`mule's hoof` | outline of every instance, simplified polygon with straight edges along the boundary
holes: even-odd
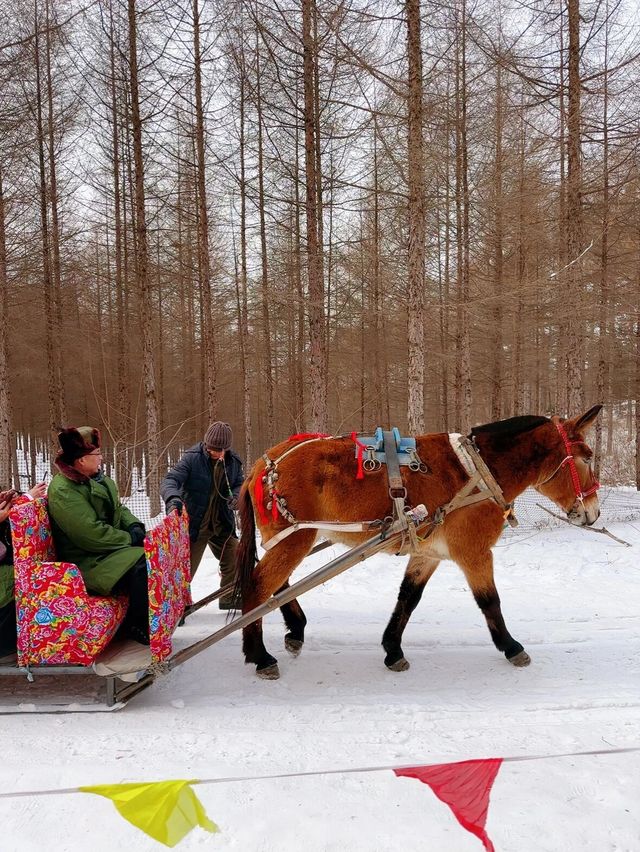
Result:
[[[402,657],[391,664],[386,664],[388,669],[392,671],[397,672],[407,671],[411,667],[409,662],[406,658]]]
[[[297,657],[301,652],[304,644],[303,640],[300,640],[289,637],[285,637],[285,648],[292,656]]]
[[[260,669],[256,669],[256,673],[259,678],[267,680],[275,680],[279,679],[280,675],[279,670],[277,663],[275,663]]]
[[[512,657],[508,658],[508,661],[512,664],[517,667],[524,667],[528,666],[531,662],[531,657],[523,650],[519,652],[519,653]]]

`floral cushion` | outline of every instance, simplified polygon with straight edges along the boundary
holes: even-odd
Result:
[[[128,604],[126,597],[99,597],[87,594],[82,576],[76,565],[56,561],[45,497],[17,505],[10,514],[14,553],[15,586],[18,628],[17,644],[19,666],[46,664],[90,665],[98,654],[108,645],[125,615]]]
[[[13,508],[10,517],[14,550],[14,562],[18,634],[18,665],[59,664],[90,665],[111,641],[123,619],[128,605],[126,597],[101,597],[87,594],[80,570],[71,563],[56,562],[46,501],[42,498],[23,502]],[[174,511],[146,535],[144,544],[148,570],[149,600],[150,650],[154,662],[165,660],[172,652],[171,638],[186,606],[191,605],[188,515],[185,510],[180,517]]]
[[[166,659],[172,653],[171,637],[183,614],[184,608],[191,604],[190,585],[190,550],[187,512],[183,511],[181,515],[173,511],[156,527],[146,534],[145,550],[149,579],[150,648],[153,662],[158,662]]]

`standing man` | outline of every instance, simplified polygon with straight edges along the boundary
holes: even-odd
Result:
[[[234,511],[244,476],[241,459],[232,448],[232,430],[228,423],[217,421],[210,425],[205,434],[203,441],[187,449],[176,465],[168,473],[162,482],[160,491],[168,513],[175,509],[180,512],[184,503],[189,517],[191,579],[195,575],[207,545],[219,561],[221,588],[233,582],[235,577],[235,557],[237,545]],[[226,610],[237,608],[233,593],[229,592],[219,599],[219,608]]]
[[[129,606],[119,634],[145,645],[149,644],[148,595],[147,569],[143,546],[146,528],[120,501],[116,483],[101,472],[102,458],[100,432],[92,427],[64,428],[58,435],[60,447],[55,462],[59,472],[52,480],[48,490],[48,506],[57,560],[74,563],[79,567],[88,592],[98,595],[125,594],[129,595]]]

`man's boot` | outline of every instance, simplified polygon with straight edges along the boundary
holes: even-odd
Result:
[[[225,542],[221,556],[219,568],[221,580],[220,581],[220,588],[233,584],[235,587],[235,560],[238,541],[234,536],[230,536]],[[242,605],[241,595],[237,594],[234,596],[235,588],[231,588],[218,601],[219,609],[226,610],[240,609]]]

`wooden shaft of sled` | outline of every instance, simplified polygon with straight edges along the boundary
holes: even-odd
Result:
[[[190,615],[205,606],[219,598],[226,593],[233,594],[235,583],[232,582],[220,588],[214,592],[186,607],[184,613],[185,617]],[[309,555],[312,555],[325,549],[333,544],[329,539],[321,542],[313,547]]]
[[[341,573],[402,537],[406,532],[399,521],[395,521],[384,534],[380,533],[323,566],[288,588],[271,597],[269,600],[229,623],[209,636],[180,651],[165,664],[169,671],[234,632],[245,627],[306,592]]]

